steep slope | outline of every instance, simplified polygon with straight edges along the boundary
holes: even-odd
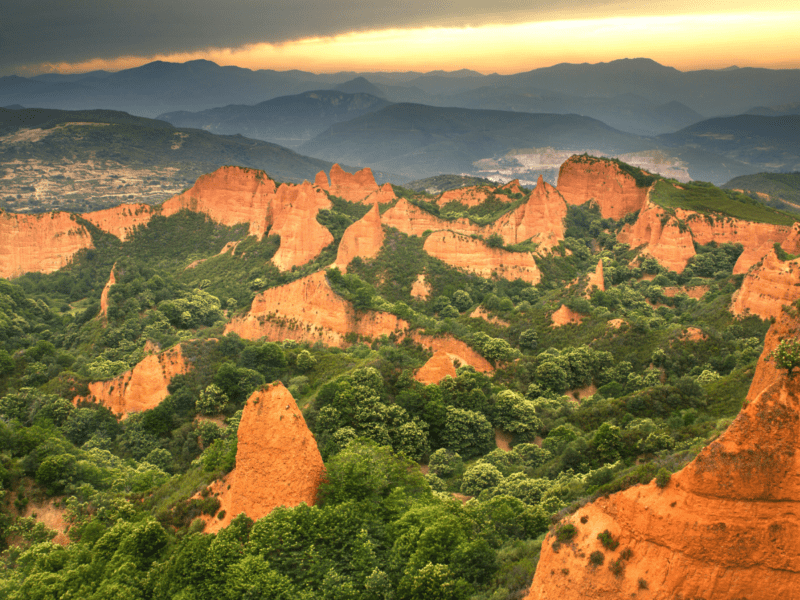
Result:
[[[429,235],[422,247],[427,253],[453,266],[489,279],[494,275],[511,280],[518,279],[534,284],[540,282],[541,274],[532,255],[528,252],[511,252],[501,249],[488,247],[483,241],[448,231],[440,231]]]
[[[528,600],[614,599],[633,596],[663,600],[678,598],[702,598],[708,600],[797,598],[800,587],[800,553],[796,509],[800,485],[797,464],[800,434],[800,380],[780,372],[766,359],[780,337],[795,337],[800,322],[784,313],[770,330],[745,407],[724,434],[702,451],[694,461],[673,476],[662,490],[653,482],[635,487],[588,504],[567,519],[578,529],[574,540],[554,549],[554,535],[546,537]],[[616,550],[605,550],[596,536],[606,530],[620,543]],[[596,567],[589,566],[588,556],[595,551],[605,552],[605,565]],[[617,576],[606,564],[622,565]],[[621,556],[626,549],[631,553],[627,560]]]
[[[148,224],[157,209],[149,205],[137,203],[138,204],[127,204],[92,212],[81,214],[81,217],[92,223],[100,229],[124,241],[134,232],[137,227]]]
[[[372,193],[377,192],[379,188],[370,169],[366,168],[355,173],[351,174],[343,170],[338,164],[334,164],[331,168],[330,173],[330,187],[328,191],[333,195],[340,197],[351,202],[361,202]]]
[[[736,316],[757,315],[762,319],[777,318],[781,315],[783,306],[794,302],[800,298],[800,259],[783,261],[777,255],[774,249],[770,247],[766,255],[759,264],[746,275],[739,290],[734,294],[730,310]]]
[[[278,234],[281,239],[279,249],[271,261],[282,270],[289,270],[294,266],[299,266],[308,262],[318,255],[326,246],[332,243],[334,239],[330,231],[315,219],[319,209],[327,209],[331,207],[330,199],[320,190],[306,182],[301,185],[293,185],[281,184],[272,203],[271,227],[270,234]]]
[[[443,379],[448,376],[455,379],[457,375],[452,356],[444,351],[437,351],[417,372],[415,375],[416,380],[426,385],[437,384]]]
[[[317,490],[325,475],[325,469],[316,442],[291,394],[281,383],[277,382],[253,393],[246,402],[237,433],[238,442],[235,468],[223,479],[212,485],[212,491],[217,494],[225,514],[223,519],[211,518],[205,531],[215,532],[228,525],[233,518],[242,513],[255,520],[268,514],[278,506],[294,507],[302,503],[313,505],[316,500]]]
[[[447,230],[463,234],[481,233],[483,228],[474,224],[467,219],[461,218],[451,221],[441,219],[408,202],[405,198],[401,198],[396,205],[382,215],[382,222],[386,225],[393,227],[408,235],[421,236],[427,231]]]
[[[100,310],[99,317],[105,320],[108,310],[108,297],[111,287],[116,284],[115,272],[116,262],[112,267],[108,280],[101,293],[100,304]]]
[[[630,173],[623,171],[618,163],[586,156],[573,156],[560,166],[557,188],[567,203],[574,205],[581,205],[591,200],[598,204],[603,218],[611,218],[617,220],[629,213],[640,210],[645,202],[649,185],[646,173],[642,173],[641,184]]]
[[[567,213],[567,207],[564,199],[556,188],[545,182],[540,174],[535,188],[526,202],[515,210],[503,216],[490,226],[492,232],[500,234],[507,244],[514,244],[529,240],[539,244],[539,250],[550,249],[563,239],[565,230],[563,221]]]
[[[184,358],[180,344],[164,352],[148,356],[132,369],[113,379],[89,383],[89,395],[85,397],[75,397],[75,403],[82,401],[96,402],[104,406],[120,417],[124,417],[131,413],[151,409],[158,405],[168,394],[167,386],[175,375],[186,373],[189,368]]]
[[[600,259],[594,272],[590,273],[586,289],[587,297],[595,288],[598,290],[605,291],[605,283],[602,258]]]
[[[37,272],[48,273],[56,271],[69,263],[74,255],[81,250],[93,247],[92,239],[87,229],[75,220],[74,216],[64,212],[48,213],[33,215],[8,213],[0,210],[0,277],[5,278],[15,277],[26,272]]]
[[[357,256],[364,258],[374,258],[379,252],[383,244],[385,236],[383,231],[378,204],[375,204],[367,214],[358,221],[347,228],[340,242],[335,263],[344,273],[348,264]]]

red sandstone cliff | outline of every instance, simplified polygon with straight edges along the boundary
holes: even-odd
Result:
[[[730,310],[734,315],[741,316],[752,314],[764,319],[773,317],[777,318],[781,315],[783,305],[791,304],[800,298],[800,259],[785,261],[779,259],[774,249],[770,249],[760,264],[747,273],[740,289],[734,294]]]
[[[497,248],[489,248],[483,241],[448,231],[440,231],[429,235],[422,247],[427,253],[453,266],[486,278],[496,275],[511,280],[519,278],[535,285],[541,280],[541,274],[532,255],[528,252],[511,252]]]
[[[271,221],[270,211],[276,192],[276,183],[262,171],[237,167],[223,167],[209,174],[201,176],[189,190],[168,200],[162,204],[161,212],[163,216],[170,216],[184,209],[205,213],[214,221],[229,226],[241,223],[249,223],[249,234],[262,239]]]
[[[681,273],[695,253],[691,230],[679,224],[676,218],[668,215],[658,206],[647,200],[643,206],[635,223],[624,226],[617,236],[619,242],[628,244],[633,248],[644,246],[642,252],[654,258],[662,265],[668,269]]]
[[[485,186],[470,186],[446,191],[435,201],[439,206],[443,206],[448,203],[454,201],[469,207],[473,207],[478,205],[485,201],[489,196],[491,189]],[[501,200],[506,200],[506,197],[501,195],[497,197]]]
[[[148,356],[139,363],[134,368],[111,380],[93,382],[89,383],[89,397],[75,397],[75,402],[84,401],[96,402],[108,408],[117,416],[124,417],[129,413],[142,411],[154,408],[168,395],[167,387],[174,375],[186,373],[188,368],[183,356],[180,345],[162,353]]]
[[[116,282],[114,270],[117,267],[115,262],[110,272],[109,279],[101,292],[99,317],[105,320],[108,310],[108,296],[110,289]]]
[[[441,219],[409,203],[405,198],[401,198],[396,205],[385,212],[381,217],[384,224],[395,228],[408,235],[421,236],[427,231],[448,230],[463,234],[482,233],[484,229],[464,218],[460,218],[453,221]]]
[[[417,372],[415,376],[416,380],[426,385],[437,384],[443,379],[448,376],[455,378],[457,376],[453,357],[445,351],[438,351]]]
[[[425,274],[420,273],[413,284],[410,293],[411,297],[421,300],[426,300],[430,297],[431,287],[425,278]]]
[[[586,296],[590,295],[594,288],[595,288],[601,291],[605,291],[604,275],[603,268],[603,262],[600,258],[594,272],[590,273],[586,289]]]
[[[340,243],[335,263],[344,273],[348,264],[357,256],[364,258],[375,258],[383,245],[385,236],[381,223],[381,218],[378,206],[376,203],[366,215],[346,229]]]
[[[365,168],[353,174],[348,173],[341,168],[338,164],[334,164],[331,169],[330,174],[330,180],[329,193],[351,202],[363,202],[369,195],[379,191],[379,187],[376,182],[370,168]]]
[[[536,187],[525,203],[512,212],[503,216],[490,226],[492,232],[499,233],[507,244],[515,244],[530,239],[535,243],[540,244],[539,250],[547,250],[557,245],[559,241],[563,240],[565,228],[563,222],[567,212],[566,202],[557,189],[545,182],[540,174]]]
[[[620,219],[627,214],[641,209],[645,202],[648,189],[637,187],[634,178],[621,170],[617,164],[607,160],[587,158],[580,156],[573,156],[560,166],[557,188],[567,202],[574,205],[581,205],[591,200],[597,203],[604,218]]]
[[[770,331],[748,397],[750,401],[724,434],[702,451],[692,463],[674,475],[662,490],[653,481],[590,503],[568,518],[579,531],[573,542],[554,550],[552,534],[545,541],[528,600],[614,599],[632,597],[662,600],[681,598],[770,600],[779,598],[789,600],[800,597],[800,527],[795,510],[800,491],[800,377],[789,378],[764,359],[782,336],[796,337],[800,323],[784,313]],[[602,547],[596,536],[607,529],[620,544],[613,552]],[[596,550],[605,553],[604,565],[592,569],[587,557]],[[607,565],[620,559],[625,569],[616,577]],[[631,557],[621,560],[621,552],[630,548]]]
[[[294,266],[300,266],[312,260],[328,245],[334,241],[331,232],[315,219],[319,209],[329,209],[332,203],[324,193],[306,182],[301,185],[292,185],[282,184],[278,189],[272,205],[271,225],[270,234],[278,234],[281,239],[280,246],[272,261],[280,270],[289,270]]]
[[[244,513],[253,520],[263,517],[279,506],[293,507],[302,503],[315,504],[318,488],[326,473],[316,442],[291,394],[281,383],[277,382],[253,393],[246,402],[237,433],[238,442],[235,468],[222,480],[212,485],[212,492],[218,495],[225,518],[211,518],[205,531],[215,532],[228,525],[235,516]]]
[[[126,204],[102,210],[82,214],[81,216],[102,230],[124,241],[128,239],[138,227],[148,224],[157,210],[146,204],[136,203],[138,204]]]
[[[91,236],[86,228],[75,221],[73,216],[65,212],[37,214],[20,214],[10,213],[0,210],[0,278],[12,278],[27,272],[35,272],[48,273],[56,271],[70,263],[74,255],[82,249],[93,247]]]
[[[362,202],[366,204],[370,204],[374,203],[381,204],[393,202],[397,197],[391,184],[389,183],[384,183],[378,190],[368,195]]]

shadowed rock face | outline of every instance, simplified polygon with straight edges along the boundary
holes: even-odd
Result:
[[[629,244],[632,248],[643,247],[642,253],[653,257],[663,266],[678,273],[682,272],[695,253],[691,230],[682,228],[674,217],[667,216],[661,208],[647,200],[644,205],[635,223],[624,226],[617,236],[619,242]]]
[[[781,315],[783,306],[794,302],[800,298],[800,259],[785,261],[779,259],[773,247],[769,248],[768,252],[759,265],[748,272],[744,279],[741,287],[734,295],[730,310],[734,315],[743,316],[750,314],[757,315],[762,319],[777,318]]]
[[[223,519],[211,518],[205,531],[214,532],[228,525],[236,515],[243,513],[255,521],[279,506],[293,507],[303,503],[314,506],[318,488],[325,475],[325,469],[316,442],[290,392],[279,382],[254,392],[246,402],[237,433],[238,440],[235,469],[224,478],[211,486],[226,513]]]
[[[71,214],[65,212],[47,213],[34,215],[9,213],[0,210],[0,278],[12,278],[27,272],[35,272],[48,273],[56,271],[70,263],[75,254],[81,250],[94,247],[88,230],[82,225],[76,222]]]
[[[491,278],[493,273],[510,280],[519,279],[535,284],[540,281],[541,275],[532,255],[527,252],[511,252],[496,248],[490,248],[480,240],[447,231],[440,231],[429,235],[424,244],[423,249],[429,254],[451,265],[486,278]]]
[[[80,401],[89,401],[98,403],[106,407],[119,417],[124,417],[131,413],[152,409],[168,396],[167,386],[175,375],[185,373],[189,370],[179,345],[160,354],[147,356],[132,369],[111,380],[93,382],[89,383],[89,397],[75,397],[76,404]]]
[[[559,241],[564,239],[565,228],[563,223],[567,213],[567,204],[557,189],[545,182],[540,175],[536,186],[528,200],[514,211],[503,216],[490,226],[491,232],[501,234],[506,244],[515,244],[530,239],[535,243],[540,244],[539,250],[545,250],[557,245]]]
[[[634,178],[621,170],[617,164],[606,160],[589,160],[579,156],[573,156],[560,166],[557,188],[567,202],[574,205],[581,205],[592,200],[599,205],[602,218],[611,218],[617,220],[629,213],[639,210],[643,207],[649,188],[638,187]]]
[[[335,241],[330,231],[315,219],[319,209],[327,209],[331,207],[330,198],[307,182],[299,186],[283,184],[278,188],[272,207],[272,213],[270,234],[279,235],[281,240],[279,249],[271,261],[281,270],[289,270],[294,266],[300,266],[312,260],[328,245]]]
[[[546,538],[528,600],[614,599],[633,596],[663,600],[678,598],[701,598],[708,600],[797,598],[800,591],[800,551],[797,500],[800,495],[800,377],[789,377],[765,359],[783,337],[796,337],[800,322],[784,312],[769,331],[744,408],[726,432],[702,451],[694,461],[674,475],[663,490],[654,483],[640,485],[588,504],[567,519],[579,530],[573,542],[554,550],[552,534]],[[632,553],[619,577],[614,575],[608,567],[627,547]],[[615,552],[603,548],[596,535],[606,529],[620,542]],[[605,552],[605,565],[595,568],[588,566],[588,556],[595,551]],[[638,589],[640,578],[647,583],[647,590]]]

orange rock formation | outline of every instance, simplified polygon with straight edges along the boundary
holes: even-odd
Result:
[[[800,446],[800,378],[786,376],[765,359],[781,337],[796,336],[800,323],[785,313],[770,330],[748,396],[749,402],[725,433],[703,450],[693,462],[676,474],[662,490],[654,483],[640,485],[588,504],[568,518],[579,531],[572,542],[553,549],[553,535],[546,537],[528,600],[614,599],[632,597],[665,600],[676,598],[701,598],[709,600],[797,598],[800,591],[800,528],[795,511],[800,492]],[[596,536],[607,529],[620,545],[613,552],[604,548]],[[605,554],[605,564],[594,569],[587,564],[589,555],[597,550]],[[614,575],[607,565],[619,559],[624,567],[619,577]],[[632,551],[629,560],[620,559],[624,549]],[[644,590],[638,581],[647,582]]]
[[[430,284],[426,282],[425,275],[420,273],[412,286],[410,293],[411,297],[426,301],[430,297],[431,288]]]
[[[595,288],[601,291],[605,291],[603,267],[603,262],[601,258],[598,263],[594,272],[590,274],[586,289],[587,297],[591,292]]]
[[[465,205],[469,207],[473,207],[479,205],[489,197],[490,189],[484,186],[470,186],[446,191],[435,201],[439,206],[443,206],[448,203],[454,201]],[[505,196],[500,195],[497,199],[504,200],[508,200]]]
[[[351,202],[362,202],[371,194],[378,192],[379,188],[375,180],[371,169],[365,168],[353,174],[345,172],[338,164],[334,164],[331,169],[330,174],[330,185],[328,190],[331,194]]]
[[[643,206],[635,223],[624,226],[617,236],[619,242],[628,244],[633,248],[644,246],[642,252],[655,258],[660,264],[669,269],[681,273],[691,258],[695,255],[692,233],[688,228],[682,228],[675,217],[669,216],[659,207],[648,200]]]
[[[368,204],[374,203],[381,204],[393,202],[397,197],[391,184],[389,183],[384,183],[377,191],[370,194],[361,202]]]
[[[454,338],[450,335],[446,335],[435,337],[422,334],[417,331],[413,331],[410,335],[411,339],[436,353],[441,352],[445,352],[462,363],[470,366],[479,371],[488,373],[494,370],[491,364],[482,356],[463,342]]]
[[[276,183],[262,171],[237,167],[223,167],[211,173],[201,176],[189,190],[168,200],[162,204],[162,216],[170,216],[184,209],[205,213],[214,221],[229,226],[241,223],[249,223],[249,234],[261,239],[271,223],[271,210],[276,191]]]
[[[491,323],[497,324],[506,327],[510,326],[510,323],[504,320],[492,315],[485,310],[482,306],[478,306],[468,315],[472,318],[481,318]]]
[[[570,324],[577,324],[581,323],[584,317],[580,314],[573,311],[565,305],[561,305],[559,309],[554,312],[551,316],[552,323],[552,327],[558,327]]]
[[[528,252],[511,252],[496,248],[490,248],[483,241],[448,231],[440,231],[429,235],[422,247],[427,253],[453,266],[486,278],[496,275],[510,280],[519,279],[535,284],[541,280],[541,274],[532,255]]]
[[[490,226],[492,232],[499,233],[507,244],[515,244],[530,239],[535,243],[540,243],[540,250],[545,250],[557,245],[559,241],[563,240],[565,228],[563,222],[567,212],[566,202],[557,189],[545,182],[540,174],[536,187],[529,197],[528,201],[512,212],[503,216]]]
[[[381,217],[384,224],[395,228],[408,235],[421,236],[427,231],[448,230],[468,235],[474,233],[483,233],[483,228],[474,224],[467,219],[461,218],[451,221],[441,219],[409,203],[405,198],[401,198],[396,205],[385,212]]]
[[[124,417],[133,412],[138,412],[154,408],[168,395],[167,386],[175,375],[185,373],[189,370],[179,345],[160,354],[148,356],[139,363],[134,368],[111,380],[93,382],[89,383],[89,397],[75,397],[76,404],[80,401],[89,401],[98,403],[106,407],[119,417]]]
[[[105,232],[113,235],[123,241],[127,240],[139,226],[147,225],[157,210],[147,204],[135,203],[137,204],[126,204],[102,210],[82,214],[81,216]]]
[[[443,379],[448,376],[456,378],[456,371],[453,360],[453,356],[442,350],[435,353],[419,370],[415,376],[416,380],[426,385],[437,384]]]
[[[586,159],[580,156],[573,156],[560,166],[557,188],[567,202],[574,205],[581,205],[591,200],[597,203],[604,218],[620,219],[627,214],[642,209],[649,189],[637,187],[634,178],[621,170],[617,164],[607,160]]]
[[[525,194],[524,190],[520,187],[520,183],[519,179],[515,179],[500,187],[499,189],[506,190],[513,194]]]
[[[375,258],[383,245],[385,235],[381,223],[381,217],[377,203],[366,215],[346,229],[340,243],[335,264],[344,272],[348,264],[357,256],[364,258]]]
[[[272,214],[270,234],[278,234],[281,239],[280,246],[272,261],[280,270],[289,270],[294,266],[300,266],[310,261],[335,240],[329,230],[315,220],[319,209],[327,209],[332,206],[328,197],[321,191],[314,188],[309,182],[304,182],[301,186],[283,184],[278,188],[275,200],[272,206]]]
[[[210,518],[206,531],[214,532],[229,525],[232,518],[243,513],[255,521],[279,506],[293,507],[303,503],[313,505],[316,500],[317,490],[325,475],[325,469],[316,442],[291,394],[281,383],[277,382],[252,394],[245,405],[237,434],[238,442],[235,468],[223,479],[212,486],[212,491],[219,495],[222,510],[226,513],[223,519]]]
[[[101,293],[100,304],[100,310],[99,317],[103,319],[107,318],[108,306],[108,296],[110,289],[116,282],[115,275],[114,271],[116,267],[116,263],[114,263],[111,270],[108,282],[104,287]]]
[[[321,171],[316,174],[315,178],[314,185],[325,191],[329,191],[330,187],[329,182],[327,175],[324,171]]]
[[[76,222],[74,216],[65,212],[37,214],[20,214],[10,213],[0,210],[0,278],[13,278],[28,272],[50,273],[56,271],[70,263],[74,255],[82,249],[93,247],[91,236],[84,226]]]
[[[734,294],[730,310],[734,315],[741,316],[750,314],[757,315],[763,319],[776,318],[781,315],[783,306],[794,302],[800,298],[800,259],[785,261],[779,259],[774,249],[771,248],[760,264],[747,273],[740,289]]]

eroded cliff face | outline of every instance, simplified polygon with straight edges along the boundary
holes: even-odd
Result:
[[[109,279],[101,292],[99,317],[104,320],[106,319],[108,310],[108,297],[111,287],[116,284],[115,274],[116,262],[110,272]]]
[[[381,223],[381,218],[378,206],[376,203],[366,215],[346,229],[340,243],[335,264],[345,273],[348,264],[357,256],[364,258],[375,258],[383,245],[385,235]]]
[[[444,191],[436,201],[439,206],[443,206],[450,202],[458,202],[469,207],[473,207],[478,205],[485,201],[489,196],[490,189],[483,186],[472,186]],[[502,196],[497,197],[501,200],[505,200],[506,196]]]
[[[291,394],[281,383],[277,382],[253,393],[245,404],[237,435],[236,467],[223,479],[211,486],[226,513],[224,519],[210,518],[205,531],[215,532],[230,524],[232,519],[242,512],[255,521],[279,506],[293,507],[303,503],[310,506],[315,504],[318,487],[324,478],[325,470],[316,442]]]
[[[584,317],[580,314],[573,311],[565,305],[562,305],[551,315],[552,327],[558,327],[570,324],[580,324]]]
[[[386,334],[400,333],[408,328],[408,323],[389,313],[368,311],[357,314],[351,304],[336,294],[327,283],[325,272],[321,271],[282,286],[269,289],[255,297],[250,312],[234,319],[226,326],[225,333],[234,332],[246,339],[257,339],[264,337],[272,341],[291,339],[313,343],[318,341],[330,346],[343,347],[348,345],[345,339],[348,333],[373,338]]]
[[[328,245],[335,241],[330,231],[316,220],[319,209],[327,209],[332,206],[329,197],[306,181],[301,185],[293,185],[281,184],[277,191],[272,207],[270,234],[278,234],[281,240],[279,249],[273,257],[272,261],[280,270],[289,270],[294,266],[300,266],[312,260]]]
[[[200,177],[192,188],[162,203],[161,215],[170,216],[184,209],[207,214],[213,221],[228,226],[244,223],[249,223],[249,234],[261,239],[264,235],[271,221],[272,202],[276,193],[276,183],[262,171],[237,167],[223,167],[211,173]]]
[[[147,225],[157,210],[146,204],[137,203],[122,205],[102,210],[82,214],[81,216],[96,226],[101,230],[118,238],[122,241],[126,241],[139,226]]]
[[[757,315],[762,319],[777,318],[781,316],[783,306],[790,304],[800,299],[800,259],[785,261],[779,260],[774,248],[770,248],[760,264],[747,273],[740,289],[734,294],[730,310],[736,316]]]
[[[412,286],[410,293],[411,297],[421,300],[426,300],[430,297],[431,287],[429,283],[426,280],[425,274],[420,273],[417,277]]]
[[[590,295],[593,290],[596,289],[601,291],[605,291],[604,275],[603,268],[603,262],[600,258],[594,272],[590,273],[586,289],[586,296]]]
[[[162,353],[148,356],[139,363],[134,368],[111,380],[93,382],[89,383],[89,395],[85,397],[76,397],[74,402],[85,401],[96,402],[106,407],[119,417],[124,417],[131,413],[152,409],[158,405],[168,394],[167,386],[175,375],[185,373],[189,370],[179,345]]]
[[[334,164],[331,169],[330,174],[330,180],[329,193],[351,202],[361,202],[365,200],[372,194],[379,191],[379,187],[375,180],[371,169],[365,168],[353,174],[348,173],[341,168],[338,164]]]
[[[390,203],[397,199],[397,197],[391,184],[389,183],[385,183],[375,192],[373,192],[366,197],[362,202],[366,204],[370,204],[375,203],[379,204]]]
[[[490,226],[491,232],[500,234],[507,244],[515,244],[530,239],[535,243],[540,244],[539,251],[547,250],[557,245],[559,241],[564,239],[564,226],[563,222],[567,212],[566,202],[557,189],[545,182],[540,174],[536,187],[525,203],[512,212],[503,216]]]
[[[482,233],[484,229],[464,218],[460,218],[453,221],[441,219],[409,203],[405,198],[401,198],[396,205],[385,212],[381,217],[384,224],[395,228],[408,235],[421,236],[427,231],[448,230],[468,235],[474,233]]]
[[[800,377],[788,377],[765,358],[783,336],[796,337],[800,322],[784,313],[770,330],[745,407],[725,433],[703,450],[693,462],[676,474],[662,490],[654,483],[640,485],[586,505],[567,519],[579,530],[574,540],[555,551],[552,534],[546,538],[528,600],[612,599],[631,597],[665,600],[677,598],[701,598],[708,600],[797,598],[800,593],[800,524],[796,509],[800,486]],[[614,552],[603,548],[596,535],[607,529],[620,544]],[[604,565],[592,569],[587,557],[597,550],[605,553]],[[608,565],[619,559],[623,567],[620,576],[614,576]],[[627,548],[632,554],[627,560],[620,557]]]
[[[483,241],[448,231],[439,231],[428,236],[423,247],[427,253],[453,266],[486,278],[491,278],[493,274],[510,280],[518,278],[533,284],[539,283],[541,274],[532,255],[528,252],[511,252],[497,248],[490,248]]]
[[[642,247],[642,253],[653,257],[663,266],[678,273],[682,272],[695,253],[692,235],[690,229],[681,225],[676,218],[666,214],[662,209],[648,200],[643,206],[635,223],[624,226],[617,236],[619,242],[628,244],[633,248]]]
[[[573,156],[560,166],[557,188],[567,202],[574,205],[581,205],[589,201],[597,202],[603,218],[619,219],[627,214],[641,209],[644,205],[647,195],[648,189],[637,186],[634,178],[621,170],[615,163],[605,160],[589,159],[579,156]]]
[[[10,213],[0,210],[0,278],[13,278],[28,272],[50,273],[56,271],[70,263],[74,255],[81,250],[94,247],[91,237],[86,228],[75,221],[73,216],[65,212],[37,214],[20,214]]]
[[[426,385],[437,384],[447,376],[455,379],[457,375],[453,357],[445,351],[438,351],[417,372],[415,375],[416,380]]]

